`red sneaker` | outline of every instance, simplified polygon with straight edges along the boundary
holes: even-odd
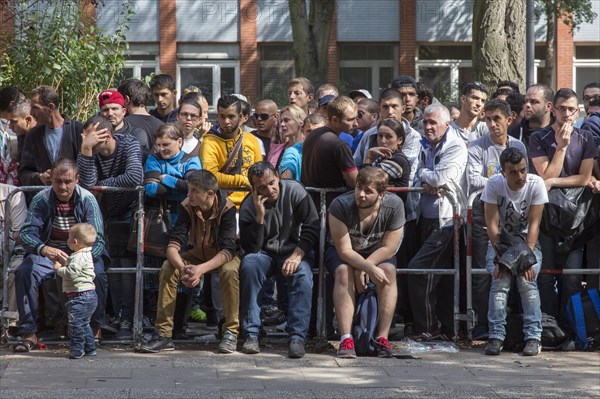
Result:
[[[377,354],[379,358],[389,358],[393,357],[393,353],[392,348],[387,339],[383,337],[378,337],[376,341],[377,343]]]
[[[340,346],[337,353],[338,357],[343,358],[356,358],[356,354],[354,346],[354,340],[351,338],[345,338],[340,345]]]

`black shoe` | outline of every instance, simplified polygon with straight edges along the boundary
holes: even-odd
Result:
[[[236,351],[237,347],[237,338],[232,332],[228,331],[226,331],[223,336],[218,348],[220,353],[227,353],[225,354],[233,353]]]
[[[281,324],[287,321],[287,318],[284,312],[280,310],[278,310],[278,311],[269,317],[268,317],[263,321],[263,325],[266,326],[276,326]]]
[[[289,343],[288,357],[293,359],[297,359],[301,358],[305,356],[305,346],[303,341],[302,341],[298,338],[292,338]]]
[[[157,353],[161,351],[171,351],[175,350],[175,348],[171,338],[167,337],[159,336],[158,337],[141,346],[140,348],[140,352],[147,353]]]
[[[243,353],[248,354],[256,354],[260,353],[260,349],[259,342],[257,337],[249,336],[251,337],[248,337],[243,346],[242,351]]]
[[[131,323],[127,321],[124,321],[120,323],[120,327],[116,335],[116,339],[121,340],[132,340],[133,338],[132,323]]]
[[[541,343],[539,340],[533,339],[528,339],[525,344],[525,347],[522,352],[523,356],[536,356],[541,353]]]
[[[487,355],[500,355],[501,352],[503,348],[503,341],[499,339],[494,338],[490,339],[486,346],[485,351],[486,356]]]

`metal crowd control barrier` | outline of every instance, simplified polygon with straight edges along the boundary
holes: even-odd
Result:
[[[472,206],[476,198],[482,193],[483,188],[472,193],[468,198],[467,219],[466,267],[466,314],[468,339],[472,340],[472,330],[477,322],[475,313],[472,306],[472,274],[489,274],[486,268],[476,269],[472,269],[473,243],[472,236],[473,214]],[[539,274],[573,275],[590,274],[595,274],[600,276],[600,269],[540,269]]]
[[[443,195],[447,197],[452,205],[453,213],[453,246],[454,268],[450,269],[397,269],[397,274],[430,274],[453,275],[453,284],[454,290],[453,294],[454,330],[454,341],[458,343],[459,333],[459,323],[463,318],[460,312],[460,260],[460,244],[459,246],[461,219],[459,206],[455,197],[449,192],[442,189]],[[422,187],[388,187],[387,191],[391,192],[400,193],[418,192],[421,193],[424,191]]]
[[[144,188],[140,186],[133,188],[126,188],[98,186],[92,189],[97,192],[137,191],[139,195],[138,207],[136,215],[138,225],[137,234],[136,268],[123,268],[109,269],[106,273],[136,273],[134,320],[133,327],[134,345],[141,343],[143,335],[142,327],[143,317],[143,272],[158,272],[161,268],[148,268],[144,267],[143,243]],[[320,226],[318,272],[317,322],[317,340],[326,341],[325,304],[325,282],[326,272],[324,264],[324,258],[326,235],[326,193],[341,193],[349,190],[345,188],[318,188],[308,187],[306,191],[319,193]],[[452,204],[453,212],[454,246],[453,244],[454,264],[454,269],[397,269],[397,274],[437,274],[454,276],[454,338],[458,341],[458,329],[461,318],[459,307],[460,263],[459,259],[460,215],[457,201],[449,192],[443,193]],[[9,206],[11,198],[19,192],[35,192],[48,188],[45,186],[16,187],[9,195],[6,202],[5,235],[3,246],[3,254],[4,270],[3,283],[8,282],[10,255],[8,250],[10,221],[10,213]],[[8,306],[8,289],[4,289],[3,293],[2,318],[2,326],[5,330],[8,326],[8,319],[3,315]],[[409,187],[403,188],[389,187],[388,191],[396,193],[423,192],[421,187]],[[108,342],[128,343],[132,340],[107,341]],[[248,191],[244,187],[235,191]]]
[[[136,266],[135,268],[122,268],[111,270],[107,270],[107,273],[136,273],[135,300],[135,313],[133,329],[134,337],[141,338],[142,328],[142,318],[137,315],[143,315],[143,292],[143,279],[142,272],[146,270],[143,266],[143,228],[144,198],[145,192],[143,186],[129,188],[119,187],[95,186],[91,190],[99,193],[114,192],[138,192],[138,208],[136,212],[138,227]],[[2,313],[0,325],[5,333],[8,328],[9,320],[5,315],[8,308],[8,281],[10,260],[9,241],[10,225],[10,206],[11,200],[18,192],[29,193],[37,192],[48,188],[48,186],[20,186],[11,191],[7,197],[5,205],[5,231],[2,254],[4,268],[2,281],[4,288],[3,292]]]

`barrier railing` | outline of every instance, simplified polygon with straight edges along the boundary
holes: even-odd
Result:
[[[116,268],[107,270],[107,273],[136,273],[133,333],[135,345],[142,343],[143,333],[143,296],[144,272],[157,272],[161,269],[145,267],[143,254],[144,246],[144,217],[144,188],[140,186],[135,188],[126,188],[97,186],[92,189],[97,192],[137,191],[139,195],[138,207],[136,213],[136,217],[138,225],[137,234],[136,268]],[[326,341],[326,319],[325,286],[326,270],[324,264],[324,256],[326,240],[326,197],[328,193],[341,193],[349,190],[345,188],[318,188],[308,187],[307,191],[319,194],[319,209],[320,225],[318,271],[317,316],[316,325],[318,340]],[[460,263],[459,259],[460,217],[457,201],[450,193],[444,193],[452,204],[453,210],[454,240],[453,250],[454,254],[454,269],[397,269],[397,274],[437,274],[454,276],[454,338],[458,340],[458,328],[461,317],[459,307]],[[10,257],[9,249],[10,209],[9,210],[10,199],[19,192],[35,192],[48,188],[45,186],[16,187],[9,195],[6,202],[5,235],[3,246],[3,261],[4,265],[3,282],[5,287],[8,280]],[[8,289],[3,289],[2,326],[5,331],[8,326],[8,318],[3,315],[8,307]],[[409,187],[403,188],[389,187],[388,191],[396,193],[423,192],[421,187]],[[132,340],[114,340],[106,342],[129,343]],[[244,187],[235,191],[248,191]]]

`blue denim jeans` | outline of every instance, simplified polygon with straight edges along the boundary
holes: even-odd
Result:
[[[532,281],[528,281],[521,275],[516,277],[518,290],[520,295],[523,309],[523,316],[524,324],[523,329],[525,340],[532,339],[541,340],[542,326],[541,322],[542,316],[540,297],[536,279],[541,267],[542,254],[539,248],[536,247],[534,251],[537,261],[533,268],[535,276]],[[504,340],[505,336],[506,315],[507,301],[513,278],[512,274],[510,272],[504,273],[500,279],[492,278],[489,300],[488,320],[489,326],[489,339],[494,338]],[[487,262],[486,268],[491,274],[495,267],[495,253],[492,247],[489,245],[486,257]]]
[[[261,324],[260,311],[263,299],[263,284],[267,278],[281,272],[282,264],[288,256],[276,256],[263,251],[245,255],[241,262],[240,273],[241,306],[240,315],[242,328],[247,337],[258,337]],[[302,260],[297,269],[292,275],[285,277],[286,282],[289,307],[287,321],[287,330],[289,339],[298,338],[305,341],[309,326],[311,313],[313,280],[312,269],[313,255],[311,252]]]
[[[88,352],[96,349],[96,345],[94,340],[94,336],[90,324],[90,320],[98,304],[98,300],[95,290],[85,292],[72,294],[67,295],[69,298],[66,303],[66,307],[68,315],[68,331],[70,339],[70,351],[73,356],[78,356],[85,352]]]
[[[47,258],[34,254],[29,254],[15,273],[15,285],[17,305],[19,314],[20,334],[29,334],[37,332],[38,306],[38,288],[45,281],[56,276],[53,270],[53,262]],[[106,302],[108,282],[102,257],[94,259],[94,268],[96,276],[94,280],[98,302],[98,306],[92,317],[91,323],[95,327],[102,327],[104,324],[104,311]]]

